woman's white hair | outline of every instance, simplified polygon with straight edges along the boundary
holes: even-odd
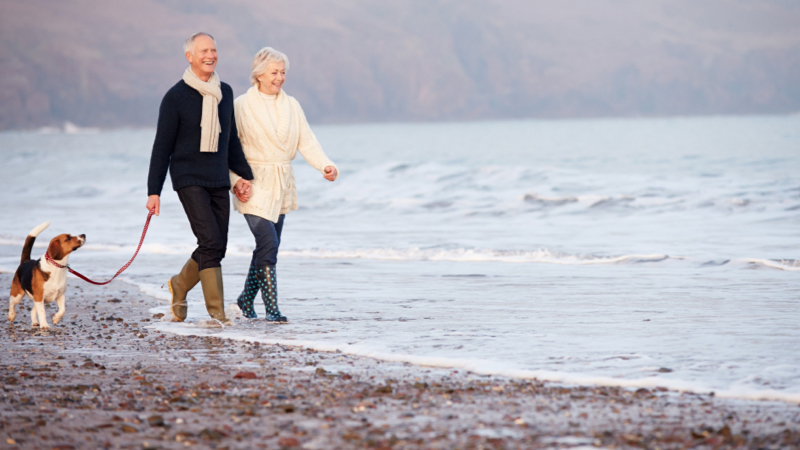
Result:
[[[252,86],[258,86],[259,84],[258,77],[265,73],[269,62],[283,62],[285,70],[289,71],[289,61],[287,56],[283,53],[270,47],[263,47],[255,56],[251,68],[251,74],[250,78]]]
[[[193,53],[194,48],[194,44],[197,37],[202,36],[206,36],[212,39],[216,45],[214,37],[209,34],[205,32],[199,32],[190,36],[185,42],[183,47],[184,53]]]

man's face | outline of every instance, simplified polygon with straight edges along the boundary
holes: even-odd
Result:
[[[195,38],[193,50],[186,53],[186,57],[192,69],[196,75],[205,81],[214,73],[217,61],[217,50],[214,42],[209,36],[201,35]]]

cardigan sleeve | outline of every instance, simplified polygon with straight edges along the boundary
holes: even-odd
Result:
[[[338,178],[339,169],[327,156],[311,130],[303,111],[298,102],[293,99],[295,106],[299,112],[300,123],[298,124],[300,133],[298,143],[298,150],[310,165],[324,174],[325,167],[332,166],[336,169]]]
[[[156,134],[151,155],[148,178],[148,195],[160,195],[162,190],[177,137],[180,120],[176,105],[170,91],[163,98],[160,106]]]

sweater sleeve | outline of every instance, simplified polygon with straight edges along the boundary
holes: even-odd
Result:
[[[148,195],[160,195],[165,181],[172,153],[174,149],[180,123],[179,114],[169,91],[164,97],[160,106],[156,134],[152,150],[148,178]]]
[[[299,128],[300,134],[298,144],[298,150],[310,165],[324,174],[325,167],[332,166],[336,168],[338,178],[339,169],[327,156],[311,130],[303,111],[296,99],[294,102],[299,112],[300,121]]]
[[[230,137],[230,141],[228,147],[228,163],[230,171],[247,180],[253,180],[253,176],[252,171],[246,159],[238,134],[238,129],[235,118],[233,114]]]

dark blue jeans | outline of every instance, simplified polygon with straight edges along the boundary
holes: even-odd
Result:
[[[201,271],[208,268],[221,267],[221,261],[225,256],[226,252],[230,206],[228,188],[208,188],[200,186],[188,186],[178,190],[177,193],[189,221],[192,231],[196,237],[198,246],[191,256],[197,263]]]
[[[259,216],[244,214],[245,219],[256,241],[256,247],[253,253],[251,264],[259,268],[263,268],[268,265],[277,265],[277,257],[285,215],[280,215],[276,224]]]

